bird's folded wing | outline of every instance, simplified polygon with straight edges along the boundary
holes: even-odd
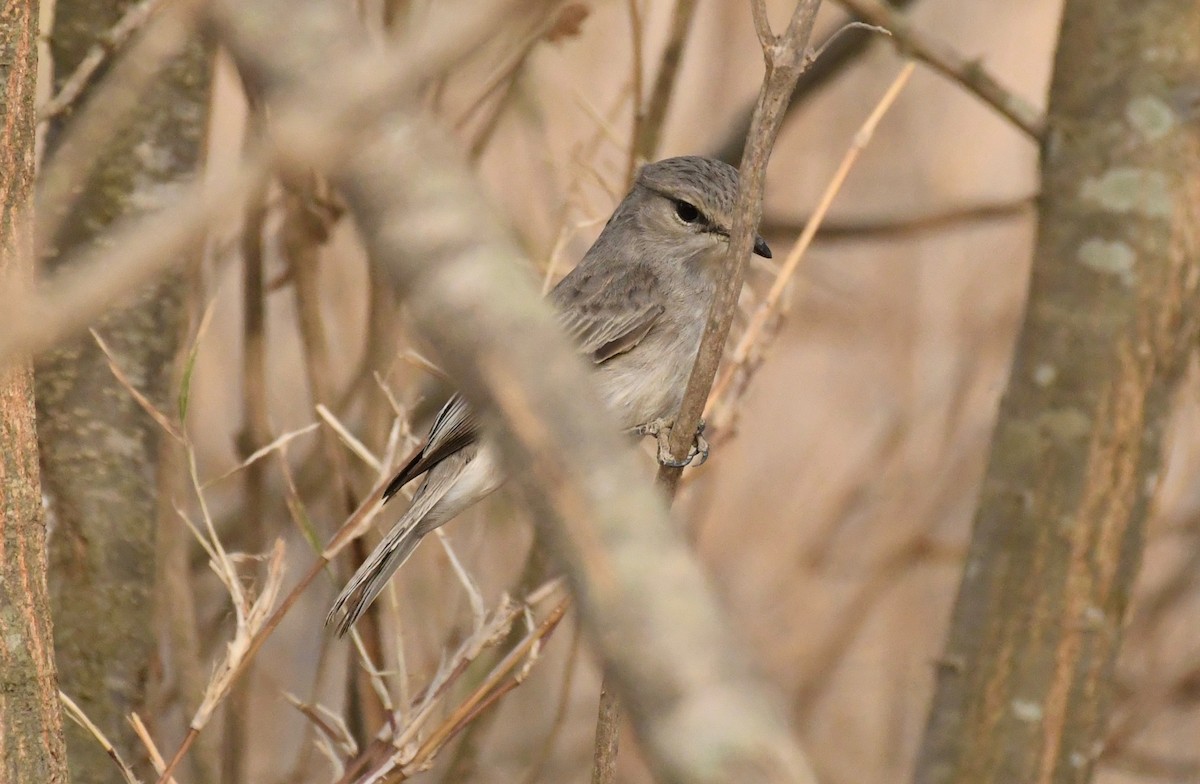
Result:
[[[599,365],[635,347],[649,332],[664,311],[656,277],[645,268],[637,267],[617,276],[591,275],[567,276],[553,292],[552,299],[558,307],[559,322],[584,353]],[[398,473],[384,492],[384,500],[388,499],[409,481],[432,468],[449,456],[478,439],[478,418],[460,394],[454,394],[437,415],[425,445]]]

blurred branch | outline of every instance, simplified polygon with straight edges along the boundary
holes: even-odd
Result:
[[[816,49],[822,54],[805,70],[797,81],[785,111],[785,117],[790,115],[858,60],[867,51],[875,36],[872,31],[860,28],[840,28],[824,40]],[[714,147],[713,156],[735,165],[742,160],[756,104],[752,101],[741,113],[723,140]],[[913,4],[915,0],[890,0],[892,8],[904,8]]]
[[[1200,26],[1200,6],[1189,0],[1152,0],[1132,6],[1115,0],[1068,0],[1064,9],[1049,101],[1053,150],[1042,156],[1037,239],[1025,316],[999,417],[915,777],[919,784],[1088,781],[1111,725],[1112,672],[1125,634],[1126,611],[1143,554],[1146,522],[1159,502],[1172,397],[1185,375],[1200,333],[1200,126],[1177,115],[1176,75],[1200,70],[1193,31]],[[1167,118],[1151,132],[1135,116]],[[1127,187],[1139,195],[1131,205],[1121,195]]]
[[[644,116],[633,139],[635,160],[649,161],[656,158],[662,131],[676,84],[684,46],[698,4],[696,0],[676,0],[670,27],[653,87],[645,103]]]
[[[61,87],[39,110],[39,122],[45,122],[70,108],[92,81],[95,75],[112,55],[124,46],[135,33],[142,29],[165,0],[143,0],[137,4],[129,7],[121,18],[109,29],[97,37],[96,41],[75,68],[69,77],[61,81]]]
[[[631,69],[630,90],[631,124],[630,140],[624,184],[626,188],[631,187],[633,183],[638,164],[638,150],[637,141],[642,135],[642,127],[646,111],[643,103],[644,81],[644,72],[643,51],[644,47],[643,22],[639,6],[639,0],[627,0],[626,4],[630,23],[631,37]]]
[[[383,264],[406,296],[416,323],[465,394],[495,430],[506,464],[525,467],[515,478],[526,490],[542,532],[570,577],[584,619],[611,669],[654,767],[666,778],[687,780],[806,781],[812,776],[775,704],[746,663],[681,535],[669,525],[660,496],[643,480],[625,440],[612,426],[574,348],[554,325],[549,308],[525,276],[523,259],[441,133],[413,116],[411,105],[398,104],[382,123],[380,135],[364,138],[333,174],[353,212],[374,263]],[[341,7],[318,1],[261,0],[255,3],[222,4],[221,27],[241,67],[254,73],[270,97],[309,95],[308,122],[320,128],[329,117],[328,96],[354,92],[359,77],[379,71],[378,57],[357,38],[358,27]],[[772,66],[798,74],[803,53],[788,58],[786,48]],[[748,256],[752,231],[749,224],[741,226]],[[270,45],[284,35],[289,47]]]
[[[926,63],[938,72],[963,86],[1006,118],[1037,143],[1043,138],[1045,119],[1037,109],[999,83],[978,60],[968,60],[951,47],[928,36],[913,26],[907,19],[881,0],[834,0],[864,20],[890,31],[893,43],[901,53]]]
[[[36,355],[82,329],[135,290],[187,257],[185,250],[203,241],[208,227],[235,217],[248,195],[265,182],[285,153],[327,162],[339,160],[358,139],[350,129],[360,129],[379,117],[396,99],[464,55],[490,31],[493,14],[462,15],[444,24],[445,34],[432,41],[419,40],[383,59],[370,73],[360,75],[356,90],[345,94],[324,96],[328,117],[322,124],[314,123],[305,105],[289,104],[273,114],[274,135],[291,141],[283,145],[256,145],[238,168],[214,181],[177,185],[177,200],[147,217],[119,221],[107,232],[105,245],[76,249],[64,263],[71,273],[58,275],[29,292],[0,291],[10,306],[0,312],[0,363],[25,353]],[[52,157],[47,168],[68,168],[59,155]],[[45,203],[65,210],[62,200],[49,199]],[[118,93],[136,92],[127,84]],[[164,12],[155,22],[170,16]],[[43,201],[39,198],[39,218]]]
[[[1035,206],[1036,194],[996,202],[954,207],[921,215],[870,219],[825,219],[816,230],[814,241],[871,241],[887,239],[898,239],[921,234],[964,227],[977,223],[1009,219],[1029,214]],[[762,232],[765,236],[797,234],[803,230],[809,219],[802,221],[766,216],[763,221]]]

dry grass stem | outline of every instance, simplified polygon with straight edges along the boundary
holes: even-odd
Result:
[[[381,767],[360,780],[360,784],[379,784],[404,780],[428,765],[445,744],[483,709],[521,683],[536,660],[539,648],[558,625],[570,603],[569,598],[563,598],[542,622],[530,631],[492,670],[485,678],[417,748],[407,759],[395,754]],[[490,625],[484,628],[492,634],[490,640],[497,641],[507,629]],[[467,661],[474,659],[483,646],[476,642]],[[518,616],[519,609],[515,607],[506,617],[509,624]],[[402,738],[412,738],[412,733],[407,731],[394,742],[398,746]],[[440,684],[434,695],[443,693],[445,684]],[[423,710],[417,715],[428,715]]]
[[[174,423],[164,414],[141,392],[137,389],[129,378],[120,367],[109,347],[95,329],[89,329],[90,333],[105,357],[110,370],[117,381],[144,411],[169,435],[177,442],[182,442],[185,438]]]
[[[735,401],[726,399],[734,378],[745,370],[753,355],[762,353],[763,331],[778,307],[781,297],[794,276],[805,253],[810,246],[824,218],[854,165],[874,134],[876,129],[909,80],[916,67],[912,62],[906,64],[856,133],[850,146],[822,195],[804,229],[781,266],[769,291],[754,313],[711,393],[705,412],[706,417],[722,405],[728,409],[727,419],[732,419]],[[748,371],[739,386],[744,389],[749,379]],[[731,422],[722,422],[722,430]]]
[[[59,698],[68,717],[74,721],[90,733],[113,761],[127,784],[141,784],[134,774],[132,770],[120,755],[106,736],[87,716],[71,698],[59,690]]]
[[[130,724],[139,740],[143,745],[153,768],[160,775],[166,769],[166,764],[157,745],[143,721],[137,712],[132,712],[128,718]],[[177,784],[173,776],[168,784]]]
[[[214,478],[206,481],[202,484],[202,489],[208,489],[242,471],[272,453],[283,450],[285,446],[298,437],[311,433],[320,427],[320,423],[315,422],[283,434],[255,451],[230,469]]]
[[[328,425],[347,448],[376,473],[382,472],[385,468],[377,457],[356,437],[348,429],[323,403],[318,403],[315,408],[319,417]]]

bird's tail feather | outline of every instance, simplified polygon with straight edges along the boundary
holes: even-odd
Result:
[[[348,582],[333,604],[326,618],[326,625],[334,624],[338,637],[344,636],[379,595],[390,578],[413,552],[425,533],[435,527],[428,518],[437,511],[433,508],[445,493],[445,486],[436,490],[424,486],[418,491],[410,507]]]

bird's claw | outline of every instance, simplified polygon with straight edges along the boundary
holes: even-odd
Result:
[[[708,442],[702,435],[705,428],[705,422],[701,420],[697,428],[693,442],[686,457],[681,460],[677,460],[672,457],[669,443],[672,425],[667,420],[657,419],[634,428],[634,432],[639,435],[652,435],[656,437],[657,443],[657,460],[661,465],[676,468],[682,468],[690,465],[695,458],[700,457],[695,466],[703,465],[708,459],[710,450]]]

